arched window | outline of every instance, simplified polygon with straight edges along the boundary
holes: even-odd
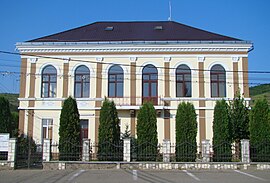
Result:
[[[158,101],[158,72],[156,67],[150,64],[144,67],[142,73],[142,90],[143,102],[145,101],[149,101],[153,102],[154,105],[157,105]]]
[[[82,65],[82,66],[77,67],[75,71],[75,81],[74,88],[75,86],[74,93],[75,98],[85,98],[89,97],[90,85],[90,73],[89,69],[85,66]]]
[[[119,65],[114,65],[110,67],[108,74],[108,96],[111,97],[123,97],[123,89],[124,85],[123,78],[124,77],[123,70]]]
[[[214,65],[211,69],[210,73],[211,81],[211,97],[225,97],[226,95],[226,72],[224,68],[220,65]]]
[[[176,70],[176,97],[191,97],[192,90],[191,79],[191,72],[190,68],[186,65],[183,64],[183,65],[178,66]]]
[[[41,96],[44,98],[52,98],[56,97],[57,87],[57,73],[56,68],[51,65],[49,65],[45,67],[42,72],[42,92]]]

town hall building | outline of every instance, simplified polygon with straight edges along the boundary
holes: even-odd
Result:
[[[97,142],[98,138],[99,116],[102,103],[106,97],[115,102],[120,120],[121,131],[124,132],[127,125],[132,136],[136,136],[136,117],[140,108],[145,101],[152,101],[157,113],[157,127],[159,143],[168,138],[173,144],[175,140],[175,117],[178,104],[182,102],[189,102],[194,105],[197,115],[198,130],[197,141],[199,142],[205,139],[212,139],[213,135],[212,128],[214,107],[217,100],[224,99],[228,101],[233,99],[235,94],[239,89],[245,100],[249,101],[248,70],[248,55],[253,47],[251,42],[230,37],[210,32],[172,21],[139,21],[135,22],[97,22],[63,32],[15,44],[21,55],[21,77],[19,103],[19,129],[21,133],[31,136],[40,143],[45,138],[51,139],[53,143],[57,143],[59,139],[60,114],[63,102],[69,96],[76,98],[81,120],[81,138],[88,138],[93,142]]]

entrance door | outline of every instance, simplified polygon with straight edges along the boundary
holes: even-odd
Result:
[[[80,135],[81,137],[81,143],[83,139],[86,138],[88,139],[88,120],[87,119],[83,119],[80,121],[81,129]]]

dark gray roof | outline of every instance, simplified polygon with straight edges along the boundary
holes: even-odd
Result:
[[[29,42],[97,42],[120,41],[241,41],[238,39],[221,35],[192,27],[172,21],[148,21],[144,22],[97,22],[87,25],[55,34],[51,35],[28,41]]]

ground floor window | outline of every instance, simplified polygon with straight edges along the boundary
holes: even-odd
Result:
[[[42,119],[42,139],[48,139],[52,140],[53,123],[53,119]]]

